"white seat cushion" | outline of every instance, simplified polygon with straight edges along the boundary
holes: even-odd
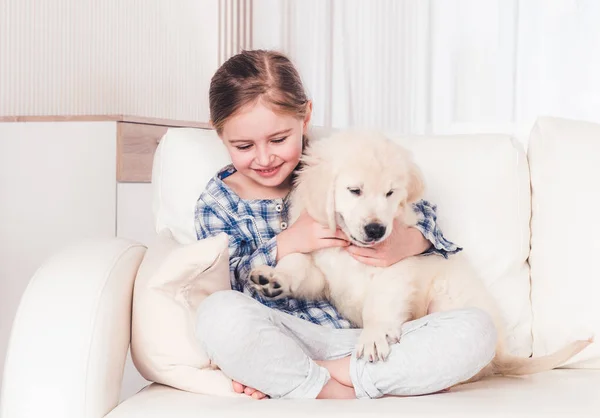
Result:
[[[425,197],[438,205],[439,222],[446,237],[463,248],[496,298],[505,316],[509,336],[508,347],[512,352],[526,356],[531,355],[531,312],[529,300],[529,270],[526,262],[529,252],[530,189],[527,160],[523,149],[508,136],[492,135],[481,135],[399,138],[388,135],[412,150],[425,176],[427,189]],[[194,228],[194,209],[196,201],[204,187],[217,170],[229,162],[229,157],[215,132],[210,130],[174,128],[169,130],[161,142],[155,158],[153,175],[154,203],[157,231],[168,227],[180,242],[190,242],[196,239]],[[329,133],[323,129],[313,129],[311,140],[319,140]]]
[[[600,370],[556,370],[524,378],[494,378],[453,388],[450,392],[426,396],[403,398],[385,398],[372,401],[270,400],[257,401],[239,394],[236,398],[199,395],[185,392],[154,384],[119,405],[105,418],[123,418],[142,417],[146,418],[251,417],[263,418],[268,417],[336,417],[363,416],[367,417],[388,416],[408,418],[415,417],[443,418],[486,417],[526,417],[530,416],[596,418],[600,415],[600,398],[597,391],[600,386]]]
[[[584,339],[594,335],[600,339],[600,264],[597,259],[600,252],[600,223],[597,211],[600,205],[600,125],[556,118],[539,118],[532,132],[529,150],[532,190],[532,230],[530,264],[531,264],[534,350],[535,355],[544,355],[575,339]],[[567,363],[571,367],[600,368],[600,345],[597,341]]]

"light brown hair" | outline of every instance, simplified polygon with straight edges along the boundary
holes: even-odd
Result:
[[[264,50],[245,50],[231,57],[216,71],[211,80],[209,91],[209,103],[211,122],[216,131],[220,135],[227,120],[243,107],[260,99],[265,101],[267,105],[273,106],[273,110],[302,119],[306,116],[309,101],[298,72],[291,61],[283,54],[276,51]],[[307,143],[308,139],[305,134],[303,138],[303,148]]]

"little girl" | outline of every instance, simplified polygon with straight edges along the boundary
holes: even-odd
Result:
[[[230,58],[216,72],[211,80],[209,96],[211,123],[230,154],[232,163],[218,172],[196,202],[195,225],[199,240],[225,231],[229,236],[230,266],[232,291],[218,292],[208,297],[200,306],[197,319],[197,337],[213,363],[234,380],[234,390],[258,398],[376,398],[385,395],[417,395],[437,392],[471,378],[494,357],[496,332],[490,318],[482,311],[471,309],[433,314],[403,325],[401,341],[393,346],[386,362],[371,363],[355,357],[354,348],[360,332],[327,301],[308,301],[289,298],[275,301],[262,299],[249,284],[249,272],[261,264],[273,265],[288,254],[296,252],[306,253],[329,247],[343,247],[359,261],[373,266],[388,266],[410,256],[449,256],[461,250],[444,238],[436,222],[435,206],[423,201],[413,205],[421,219],[415,229],[397,223],[390,238],[376,248],[361,248],[350,245],[341,230],[333,234],[305,213],[293,225],[287,225],[288,194],[304,148],[308,143],[307,131],[312,109],[297,71],[287,57],[277,52],[257,50],[243,52]]]

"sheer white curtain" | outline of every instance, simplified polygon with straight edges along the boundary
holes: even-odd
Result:
[[[600,122],[600,57],[597,46],[600,41],[600,3],[596,0],[364,0],[255,0],[253,14],[254,48],[278,48],[289,54],[299,67],[315,105],[314,124],[341,127],[351,126],[370,127],[406,134],[435,133],[502,132],[512,134],[525,141],[535,118],[539,115],[561,116]]]
[[[517,129],[521,133],[528,129],[537,115],[551,115],[600,122],[600,2],[596,0],[520,0],[519,5],[519,40],[517,52],[517,69],[515,110]]]

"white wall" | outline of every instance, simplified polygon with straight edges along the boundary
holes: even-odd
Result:
[[[208,87],[210,78],[225,55],[240,45],[221,39],[220,32],[231,34],[237,26],[232,0],[178,0],[171,2],[160,0],[0,0],[0,116],[49,115],[126,115],[206,122],[208,118]],[[29,279],[42,262],[55,251],[78,239],[119,235],[146,242],[152,230],[148,185],[116,185],[115,124],[45,123],[0,123],[0,387],[8,336],[18,303]],[[128,361],[123,391],[128,396],[140,387],[140,378]]]
[[[13,319],[21,296],[32,275],[43,262],[59,249],[83,239],[101,237],[111,237],[115,235],[116,204],[116,124],[108,122],[80,123],[74,122],[50,123],[0,123],[0,382],[1,386],[7,342]]]
[[[155,0],[0,0],[0,116],[27,115],[64,115],[121,114],[206,122],[208,118],[207,101],[208,81],[218,64],[218,15],[219,1],[177,0],[173,1]]]
[[[149,183],[121,183],[117,185],[117,236],[133,240],[148,245],[153,241],[156,235],[154,224],[154,218],[152,210],[152,185]]]

